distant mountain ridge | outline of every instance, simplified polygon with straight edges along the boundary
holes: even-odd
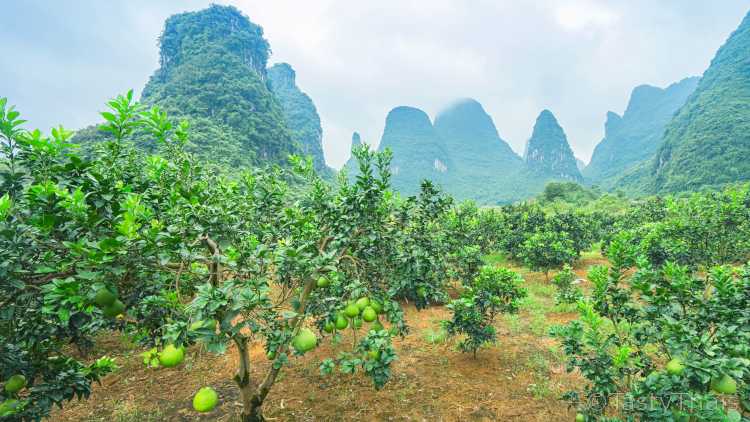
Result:
[[[575,157],[562,128],[551,111],[545,109],[539,115],[534,126],[532,135],[526,146],[524,160],[528,169],[540,175],[552,178],[581,182],[583,180]]]
[[[587,182],[607,189],[612,188],[620,177],[640,164],[652,158],[662,142],[665,127],[695,89],[699,81],[699,77],[690,77],[664,88],[660,88],[648,85],[641,85],[633,89],[626,110],[622,116],[610,111],[607,115],[605,126],[605,135],[601,142],[596,146],[590,161],[583,171],[583,175]]]
[[[667,193],[720,187],[726,184],[750,180],[750,78],[750,13],[748,13],[740,25],[719,49],[691,95],[666,126],[662,142],[653,158],[622,178],[617,186],[635,193]]]
[[[300,145],[304,153],[312,156],[315,169],[326,174],[332,173],[331,169],[326,166],[322,144],[322,129],[319,115],[312,99],[299,88],[296,83],[296,73],[289,63],[277,63],[270,67],[267,72],[271,89],[281,103],[287,125],[292,131],[293,137]]]
[[[146,106],[158,106],[174,120],[185,119],[191,123],[188,149],[207,162],[237,168],[275,164],[287,165],[289,154],[312,154],[317,170],[327,171],[322,153],[320,120],[311,99],[296,87],[294,71],[286,64],[267,69],[270,46],[263,33],[263,29],[233,6],[212,5],[205,9],[173,15],[166,20],[159,42],[160,66],[150,78],[142,92],[140,101]],[[104,140],[107,136],[93,126],[77,131],[75,141],[86,146]],[[156,145],[144,134],[135,133],[137,145],[143,148],[154,149]]]
[[[580,180],[580,174],[564,133],[552,115],[555,127],[551,135],[557,137],[549,143],[540,138],[539,147],[534,150],[546,157],[557,157],[565,150],[563,171],[559,171],[556,160],[549,159],[552,169],[543,169],[530,166],[501,138],[493,121],[478,101],[471,99],[464,99],[455,102],[437,114],[433,124],[425,112],[414,107],[398,106],[388,113],[384,130],[378,149],[382,151],[388,148],[393,154],[391,170],[394,185],[399,192],[409,195],[418,192],[421,180],[426,179],[432,180],[459,199],[471,199],[483,204],[503,204],[525,199],[540,192],[549,180]],[[351,158],[345,166],[351,178],[356,176],[355,164]],[[352,142],[352,148],[362,143],[355,131]]]

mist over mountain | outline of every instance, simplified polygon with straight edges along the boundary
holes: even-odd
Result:
[[[393,151],[392,167],[394,187],[403,194],[415,194],[422,179],[432,180],[459,199],[471,199],[483,204],[501,204],[523,200],[540,192],[549,181],[572,181],[598,185],[605,190],[620,189],[633,193],[669,192],[700,189],[747,179],[750,168],[743,159],[750,150],[750,139],[747,134],[749,88],[748,64],[749,38],[747,17],[718,53],[702,78],[688,78],[664,88],[642,85],[634,88],[623,116],[608,111],[604,138],[596,147],[588,166],[577,160],[563,128],[549,109],[541,112],[534,123],[523,157],[519,156],[501,136],[493,120],[478,101],[468,98],[456,101],[438,112],[433,119],[417,107],[397,106],[388,113],[378,148]],[[316,170],[329,178],[335,173],[324,162],[321,118],[312,98],[297,86],[295,69],[285,62],[268,67],[270,47],[262,28],[232,6],[213,5],[204,10],[177,14],[166,20],[159,42],[159,65],[144,88],[141,99],[145,106],[159,106],[174,119],[188,119],[192,125],[189,149],[208,162],[235,167],[286,164],[289,154],[311,155]],[[92,126],[77,133],[75,141],[88,145],[107,137]],[[148,137],[136,134],[135,140],[142,148],[155,149]],[[352,177],[356,175],[356,164],[351,160],[344,166]],[[362,144],[358,132],[352,135],[352,147]]]
[[[494,122],[477,100],[464,99],[455,102],[439,112],[432,123],[426,113],[414,107],[400,106],[393,109],[387,114],[384,132],[378,150],[390,149],[393,154],[392,167],[394,186],[403,194],[413,194],[417,192],[422,179],[429,179],[459,199],[470,199],[482,204],[504,204],[526,199],[542,191],[546,183],[553,181],[582,181],[577,164],[564,132],[551,112],[544,110],[536,121],[525,159],[518,156],[500,136]],[[345,165],[350,177],[355,177],[358,171],[352,159]],[[352,148],[361,144],[359,136],[355,133],[352,143]]]

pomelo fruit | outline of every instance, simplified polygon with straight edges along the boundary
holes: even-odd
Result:
[[[159,354],[159,363],[163,366],[169,368],[174,367],[180,364],[184,359],[184,348],[180,347],[176,347],[172,344],[168,344]]]
[[[196,321],[192,323],[189,327],[190,332],[191,331],[197,331],[205,329],[211,329],[212,331],[215,330],[216,326],[216,321],[212,320],[202,320],[200,321]]]
[[[365,297],[360,297],[355,303],[358,308],[360,312],[364,310],[369,304],[369,298]]]
[[[317,287],[322,288],[328,287],[330,285],[330,281],[327,277],[323,276],[322,276],[320,277],[319,277],[316,283],[317,285]]]
[[[317,344],[317,338],[311,330],[307,328],[302,328],[294,338],[292,342],[292,345],[296,351],[300,353],[304,353],[308,351],[313,349]]]
[[[103,313],[106,317],[114,318],[121,314],[125,311],[125,307],[124,303],[119,300],[115,300],[112,304],[101,309]]]
[[[26,385],[26,379],[24,375],[20,374],[17,374],[10,377],[5,383],[4,388],[6,392],[10,394],[14,394],[18,392],[23,389]]]
[[[324,327],[324,331],[328,333],[332,333],[333,332],[335,327],[333,323],[329,321],[325,323]]]
[[[685,368],[684,364],[680,358],[674,358],[668,362],[666,366],[666,371],[671,375],[680,375],[684,372]]]
[[[218,396],[215,390],[210,387],[203,387],[196,393],[193,399],[193,406],[196,411],[203,413],[208,412],[214,409],[218,403]]]
[[[372,307],[368,306],[363,309],[362,314],[362,319],[366,322],[371,322],[375,321],[377,317],[377,313],[376,312]]]
[[[6,417],[15,414],[19,405],[19,401],[15,399],[8,399],[1,403],[0,404],[0,417]]]
[[[367,357],[372,360],[379,360],[381,355],[380,351],[378,350],[371,350],[367,352]]]
[[[346,317],[343,313],[338,313],[336,319],[335,324],[335,328],[338,330],[343,330],[347,328],[348,326],[348,321]]]
[[[344,314],[348,317],[352,318],[358,316],[360,311],[359,307],[353,302],[349,302],[351,303],[348,303],[344,310]]]
[[[98,306],[103,308],[104,307],[110,306],[117,300],[117,296],[111,291],[107,288],[100,288],[96,293],[94,297],[94,303]]]
[[[416,293],[419,297],[423,298],[426,297],[427,293],[427,291],[425,287],[419,287],[416,289]]]
[[[274,351],[268,351],[267,354],[267,359],[272,360],[274,360],[276,356],[276,352]]]
[[[579,413],[577,413],[575,418],[575,422],[584,422],[585,420],[585,416],[583,414]]]
[[[724,374],[721,378],[717,379],[713,379],[711,382],[711,389],[718,393],[723,394],[735,394],[737,390],[737,386],[736,382],[733,378],[728,375]]]

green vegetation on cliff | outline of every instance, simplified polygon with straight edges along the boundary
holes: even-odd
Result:
[[[672,192],[719,186],[733,182],[750,180],[750,79],[750,14],[748,14],[739,27],[719,50],[695,91],[669,124],[665,132],[664,141],[656,156],[651,169],[651,178],[653,189],[660,192]]]
[[[611,188],[619,177],[651,158],[662,143],[664,129],[676,112],[684,103],[697,86],[699,78],[691,76],[664,89],[647,85],[638,86],[633,90],[627,107],[622,117],[613,112],[608,112],[605,127],[605,136],[595,149],[589,164],[583,171],[586,181],[606,189]]]
[[[391,110],[387,116],[384,132],[379,145],[379,150],[391,149],[393,156],[391,167],[394,187],[403,194],[411,195],[419,192],[422,179],[427,179],[440,183],[445,182],[445,177],[451,166],[443,142],[437,134],[427,114],[421,110],[412,107],[400,106]]]
[[[313,157],[313,163],[316,170],[327,174],[333,171],[326,166],[322,145],[322,131],[320,119],[316,108],[311,98],[299,89],[296,83],[296,72],[288,63],[277,63],[268,69],[268,78],[272,90],[282,105],[287,125],[292,130],[294,139],[298,142],[304,153]]]
[[[540,175],[556,179],[581,181],[582,179],[575,157],[564,132],[551,111],[545,109],[541,112],[536,121],[532,135],[527,144],[524,159],[529,170]]]
[[[289,154],[303,152],[293,140],[292,133],[287,127],[281,105],[268,86],[266,71],[269,49],[261,27],[253,23],[234,7],[213,5],[207,9],[175,15],[169,18],[159,39],[160,49],[160,67],[151,77],[143,91],[141,101],[146,106],[158,106],[176,120],[183,119],[190,120],[192,139],[186,148],[204,160],[233,167],[285,163]],[[106,137],[92,127],[79,132],[75,142],[83,143],[100,140]]]

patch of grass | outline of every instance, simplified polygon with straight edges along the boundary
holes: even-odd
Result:
[[[533,395],[535,399],[542,399],[550,397],[554,393],[550,387],[548,379],[539,377],[537,378],[535,383],[530,384],[526,389]]]
[[[512,335],[518,335],[521,331],[520,316],[517,314],[504,314],[504,318],[509,330]]]
[[[577,304],[573,303],[572,304],[568,303],[559,303],[561,304],[557,304],[552,308],[552,312],[559,313],[576,313],[577,311]]]
[[[540,310],[536,310],[531,312],[531,317],[528,325],[531,332],[535,335],[539,336],[543,336],[547,334],[548,329],[548,325],[546,319],[545,313]]]
[[[501,252],[495,252],[486,255],[482,257],[483,262],[487,265],[500,266],[507,263],[507,258],[505,254]]]
[[[530,284],[526,286],[530,295],[549,298],[554,296],[556,291],[555,286],[548,284],[537,284],[533,283],[535,284]]]
[[[159,410],[153,411],[147,411],[137,408],[134,404],[126,402],[119,402],[113,410],[112,416],[109,420],[115,422],[156,422],[166,420],[165,416]]]
[[[586,251],[582,251],[580,256],[580,260],[594,260],[601,259],[602,257],[601,250],[599,245],[595,245],[592,249],[593,250]]]
[[[447,334],[446,330],[442,328],[434,329],[429,328],[422,331],[422,336],[424,340],[430,344],[440,344],[445,343],[447,338]]]

